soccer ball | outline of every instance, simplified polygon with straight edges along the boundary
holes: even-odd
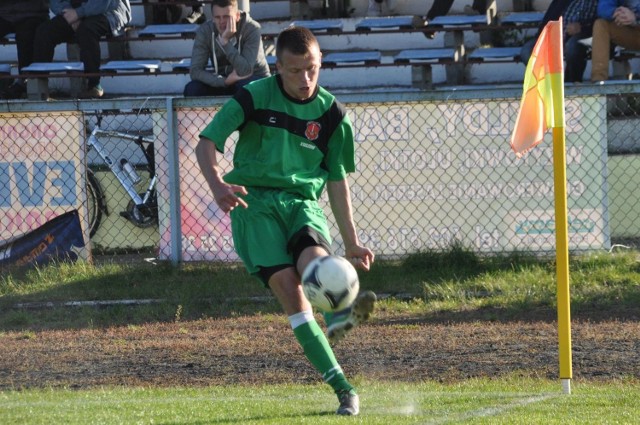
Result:
[[[325,312],[331,312],[343,310],[351,305],[357,296],[359,289],[359,282],[357,272],[351,263],[341,256],[330,255],[316,258],[308,264],[302,275],[302,286],[304,294],[313,306]]]

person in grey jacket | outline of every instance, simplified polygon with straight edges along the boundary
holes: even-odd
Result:
[[[49,6],[47,0],[0,0],[0,38],[10,33],[15,33],[15,37],[17,50],[18,66],[19,71],[32,63],[33,55],[34,40],[36,29],[39,25],[48,19],[49,13]],[[26,87],[25,82],[21,79],[16,79],[12,84],[4,89],[0,94],[0,98],[10,99],[21,98],[26,92]]]
[[[39,26],[36,32],[34,54],[34,62],[52,62],[55,48],[60,43],[73,41],[78,43],[85,73],[98,73],[100,68],[100,38],[110,35],[116,36],[122,34],[126,25],[131,21],[131,7],[128,0],[50,0],[50,8],[55,16]],[[86,98],[100,98],[104,93],[98,76],[88,77],[87,90],[83,91],[79,97]]]
[[[190,72],[191,80],[184,88],[184,97],[202,96],[233,95],[237,89],[250,82],[271,75],[266,59],[261,38],[261,28],[259,23],[255,21],[245,12],[239,11],[237,0],[213,0],[212,9],[213,20],[205,22],[198,28],[193,46]],[[213,69],[207,69],[209,62]]]

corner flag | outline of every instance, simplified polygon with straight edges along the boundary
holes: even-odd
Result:
[[[564,99],[562,18],[557,21],[551,21],[547,23],[536,42],[525,72],[523,96],[511,140],[511,146],[518,158],[541,142],[547,129],[552,128],[553,138],[553,154],[556,244],[557,302],[560,376],[565,394],[571,392],[572,367],[570,311],[569,275],[567,194]]]
[[[523,93],[521,105],[511,139],[511,147],[519,158],[526,152],[541,142],[547,129],[555,127],[564,127],[563,57],[562,19],[548,22],[541,33],[534,47],[525,71]]]

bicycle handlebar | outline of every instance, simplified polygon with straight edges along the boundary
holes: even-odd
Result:
[[[103,130],[98,127],[95,127],[92,132],[93,135],[98,136],[105,136],[114,137],[125,140],[134,141],[134,142],[138,141],[146,143],[154,143],[154,139],[137,135],[110,130]]]

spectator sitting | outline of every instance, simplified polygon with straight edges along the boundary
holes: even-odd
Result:
[[[184,97],[200,96],[233,95],[237,89],[250,82],[271,75],[266,59],[262,43],[260,25],[250,17],[248,13],[239,11],[237,0],[214,0],[212,4],[213,20],[205,22],[198,28],[193,46],[190,74],[192,80],[184,88]],[[209,60],[213,65],[213,71],[206,69]]]
[[[631,49],[640,49],[640,28],[638,24],[640,16],[640,0],[600,0],[598,6],[598,19],[594,22],[592,46],[592,65],[591,82],[607,81],[609,73],[609,61],[612,43],[621,47]]]
[[[587,63],[588,47],[581,43],[580,40],[591,37],[592,33],[593,24],[596,18],[596,14],[598,5],[598,0],[573,0],[566,10],[563,16],[563,21],[565,34],[564,47],[565,64],[564,82],[582,82],[585,68]]]
[[[523,44],[520,53],[520,60],[526,65],[528,62],[537,39],[545,26],[550,21],[559,19],[568,7],[572,0],[552,0],[543,17],[543,18],[538,27],[538,31],[534,37]]]
[[[24,0],[20,1],[4,1],[0,2],[0,38],[10,33],[15,33],[18,61],[18,69],[21,70],[32,63],[33,55],[34,38],[37,27],[48,19],[49,13],[49,8],[47,0]],[[25,81],[21,79],[16,79],[12,84],[4,89],[0,94],[0,98],[7,99],[15,99],[22,98],[26,92],[26,88]]]
[[[50,0],[50,7],[55,16],[41,24],[36,31],[33,62],[52,62],[56,45],[65,42],[74,42],[78,43],[85,73],[98,73],[100,69],[100,38],[109,35],[120,35],[131,19],[131,8],[128,0],[73,0],[69,1],[57,0]],[[80,94],[80,98],[98,98],[103,96],[104,91],[100,84],[100,76],[92,76],[87,79],[88,83],[87,88]]]

